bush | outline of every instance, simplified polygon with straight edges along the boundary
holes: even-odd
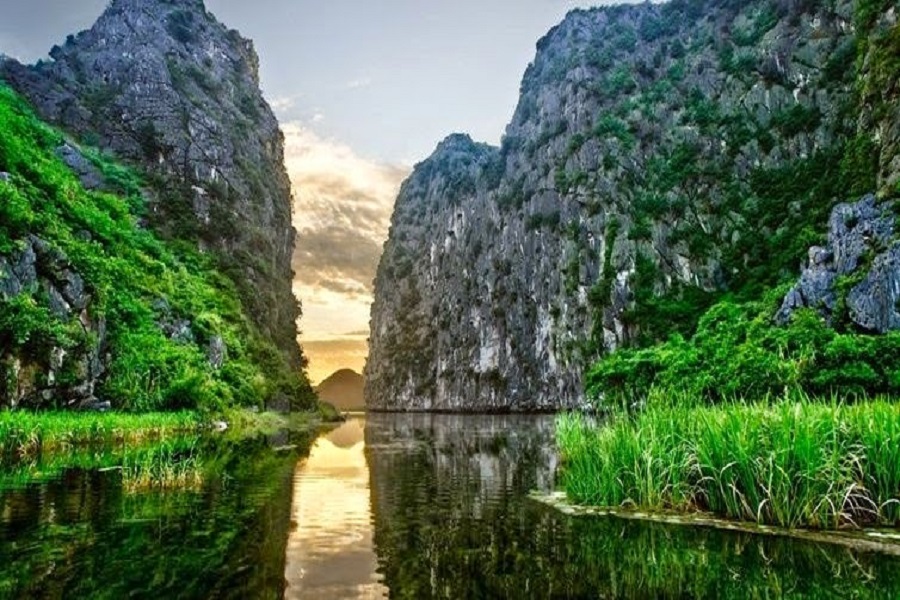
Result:
[[[739,304],[726,299],[713,306],[700,318],[696,333],[689,339],[676,334],[663,343],[644,349],[624,349],[600,360],[588,372],[586,381],[589,396],[607,405],[628,404],[645,399],[652,389],[678,390],[715,404],[731,397],[754,400],[795,388],[812,395],[839,394],[843,397],[856,398],[879,394],[900,394],[900,332],[877,336],[835,332],[813,311],[798,311],[787,327],[775,327],[770,317],[776,310],[773,302]]]
[[[183,44],[190,44],[196,40],[196,36],[194,32],[194,13],[187,10],[178,10],[171,13],[168,17],[166,23],[166,28],[169,33],[174,39]]]

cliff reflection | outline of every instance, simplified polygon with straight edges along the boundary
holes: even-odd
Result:
[[[532,589],[531,579],[546,576],[540,564],[553,558],[527,549],[544,528],[539,521],[548,517],[524,510],[529,490],[552,488],[556,462],[553,440],[553,416],[462,416],[414,414],[410,415],[371,415],[366,429],[367,454],[372,480],[371,487],[375,526],[375,542],[381,571],[393,597],[412,598],[447,597],[457,598],[502,597]]]
[[[569,518],[527,497],[530,490],[551,488],[555,469],[552,417],[413,415],[370,415],[366,430],[366,454],[370,471],[375,548],[379,570],[392,598],[713,598],[900,597],[900,562],[895,558],[793,540],[610,518]]]

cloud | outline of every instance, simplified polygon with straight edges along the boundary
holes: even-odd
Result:
[[[345,87],[348,89],[358,89],[368,87],[372,85],[373,81],[371,77],[361,77],[350,81],[346,83]]]
[[[383,243],[386,238],[393,205],[401,182],[409,174],[406,167],[382,164],[359,157],[347,146],[325,139],[295,123],[283,126],[286,143],[286,163],[294,188],[294,224],[299,233],[293,261],[297,283],[318,288],[324,288],[353,295],[369,294]]]
[[[281,115],[286,113],[296,107],[297,96],[280,96],[270,100],[270,105],[273,111],[277,115]]]
[[[353,342],[345,357],[349,366],[360,364],[359,347],[365,349],[373,281],[388,229],[393,206],[401,183],[409,173],[409,167],[376,162],[361,157],[345,144],[322,138],[296,121],[282,126],[285,137],[285,160],[294,190],[294,222],[298,235],[293,260],[295,274],[294,289],[303,304],[304,315],[300,323],[302,343],[310,359],[311,374],[323,360],[330,368],[339,361],[338,346],[328,346],[328,359],[318,356],[324,342]]]

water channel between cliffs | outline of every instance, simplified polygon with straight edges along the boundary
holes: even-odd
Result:
[[[900,593],[900,561],[895,557],[795,539],[607,517],[569,517],[528,497],[529,492],[553,490],[557,467],[552,416],[475,416],[378,414],[355,418],[317,441],[308,459],[297,467],[294,483],[293,511],[294,527],[287,549],[287,597],[333,598],[342,597],[464,598],[623,597],[898,597]]]
[[[314,439],[277,437],[232,445],[201,440],[173,448],[170,460],[179,453],[192,457],[175,484],[145,486],[127,470],[101,468],[103,457],[87,456],[83,467],[54,470],[52,464],[40,466],[41,478],[9,474],[0,477],[0,598],[453,598],[597,598],[900,597],[900,559],[891,555],[806,540],[610,517],[569,516],[528,496],[554,490],[557,467],[553,416],[479,416],[375,414],[355,417]]]

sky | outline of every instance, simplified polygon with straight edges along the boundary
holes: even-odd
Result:
[[[300,340],[310,360],[309,375],[315,384],[342,367],[362,371],[367,349],[368,326],[373,280],[397,191],[414,164],[426,158],[441,139],[454,132],[468,132],[475,140],[498,144],[516,106],[521,77],[534,55],[536,42],[571,10],[600,3],[573,0],[206,0],[207,8],[222,22],[253,40],[260,58],[261,85],[286,134],[286,166],[294,187],[294,223],[299,235],[294,260],[294,289],[304,306]],[[0,0],[0,52],[31,62],[45,57],[50,48],[70,34],[89,27],[105,8],[109,0]]]

